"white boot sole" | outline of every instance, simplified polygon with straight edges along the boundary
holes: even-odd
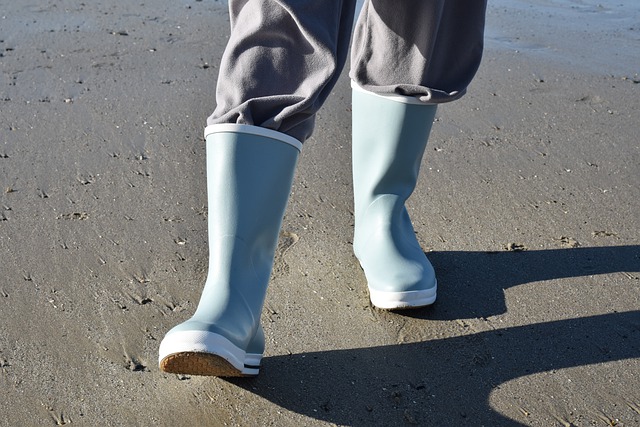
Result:
[[[160,369],[169,373],[226,377],[249,376],[258,375],[263,354],[247,353],[221,335],[205,331],[182,331],[172,333],[164,338],[160,345],[159,352],[159,361]]]
[[[422,290],[398,292],[380,291],[373,289],[369,286],[370,299],[373,305],[378,308],[387,310],[404,309],[409,309],[427,306],[432,304],[436,301],[437,283],[434,287],[426,290]]]

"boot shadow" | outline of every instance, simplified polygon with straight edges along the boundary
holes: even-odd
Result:
[[[410,344],[326,351],[264,358],[261,375],[254,379],[235,379],[231,382],[284,408],[315,419],[343,425],[485,425],[518,426],[523,425],[493,410],[489,397],[496,386],[513,379],[542,372],[640,357],[640,310],[528,325]],[[637,272],[640,268],[640,245],[494,253],[454,251],[428,253],[429,258],[437,270],[440,295],[434,306],[419,310],[398,312],[401,315],[420,319],[441,320],[486,317],[506,312],[504,290],[514,286],[539,281],[621,272]]]
[[[636,358],[640,357],[640,310],[523,326],[411,344],[316,352],[264,358],[262,374],[254,379],[235,379],[230,382],[283,408],[319,420],[340,425],[362,426],[419,425],[519,426],[523,425],[494,410],[489,401],[491,392],[502,383],[522,376],[566,368]]]
[[[504,291],[514,286],[540,281],[624,272],[640,272],[640,245],[616,246],[527,251],[483,252],[443,251],[426,253],[435,269],[438,280],[438,300],[433,306],[418,310],[397,312],[405,316],[435,320],[449,320],[485,317],[506,313]]]

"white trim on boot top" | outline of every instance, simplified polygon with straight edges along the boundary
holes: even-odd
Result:
[[[302,148],[302,143],[294,137],[275,130],[260,127],[251,125],[225,123],[223,124],[216,124],[207,126],[204,131],[204,136],[205,140],[210,135],[216,133],[237,133],[246,134],[264,137],[288,144],[296,148],[300,152]]]
[[[397,94],[384,94],[372,92],[365,89],[358,85],[355,81],[351,80],[351,88],[355,91],[382,98],[386,100],[393,101],[401,103],[419,105],[436,105],[431,103],[421,101],[420,99],[414,96],[409,96]]]

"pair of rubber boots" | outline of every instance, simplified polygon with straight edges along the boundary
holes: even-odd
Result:
[[[265,344],[260,318],[273,263],[279,232],[291,187],[301,143],[288,135],[256,126],[225,124],[209,126],[205,129],[207,155],[208,199],[209,272],[198,307],[193,317],[170,330],[160,344],[159,359],[161,369],[166,372],[197,375],[232,376],[252,376],[258,374]],[[417,241],[405,204],[415,187],[421,162],[435,114],[436,106],[423,104],[410,97],[377,95],[354,86],[353,93],[353,172],[355,203],[355,224],[354,251],[364,271],[373,305],[383,309],[401,309],[425,306],[435,302],[436,284],[434,271]]]

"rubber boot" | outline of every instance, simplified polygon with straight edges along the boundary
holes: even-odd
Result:
[[[353,131],[352,150],[355,214],[354,252],[364,270],[372,304],[381,309],[404,309],[430,305],[435,301],[437,285],[434,270],[416,239],[414,230],[404,203],[415,189],[421,163],[436,111],[436,106],[424,104],[412,97],[396,96],[383,96],[367,91],[352,83]]]
[[[252,376],[258,374],[264,348],[264,339],[260,318],[273,263],[280,228],[291,188],[294,171],[301,145],[299,141],[282,133],[254,126],[229,124],[207,126],[205,130],[207,157],[208,203],[209,272],[197,310],[190,319],[170,330],[160,344],[159,355],[160,368],[165,372],[198,375],[231,376]]]

